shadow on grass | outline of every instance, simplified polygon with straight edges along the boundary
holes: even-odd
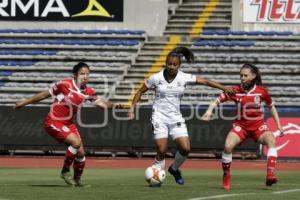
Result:
[[[33,185],[29,185],[27,186],[34,187],[51,187],[49,188],[54,187],[59,187],[70,188],[74,188],[74,186],[64,185],[52,184],[44,185],[46,184],[41,185],[43,184],[31,184]]]

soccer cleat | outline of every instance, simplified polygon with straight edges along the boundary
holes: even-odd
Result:
[[[169,173],[175,178],[175,182],[180,185],[183,185],[184,184],[184,180],[182,176],[181,177],[181,173],[179,169],[178,170],[174,170],[171,165],[168,170]]]
[[[232,189],[231,188],[231,175],[230,174],[226,174],[226,176],[224,173],[223,178],[223,189],[228,190]]]
[[[75,184],[75,187],[91,187],[91,185],[85,184],[83,183],[79,180],[74,180]]]
[[[70,172],[68,171],[64,171],[66,172],[61,172],[61,173],[60,177],[64,180],[66,184],[74,186],[75,184],[75,183]]]
[[[278,179],[272,174],[268,174],[266,178],[266,186],[272,186],[272,185],[277,183],[278,181]]]

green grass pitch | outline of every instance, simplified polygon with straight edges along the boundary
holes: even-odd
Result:
[[[144,178],[144,169],[86,169],[83,180],[86,184],[90,184],[92,187],[84,188],[72,187],[65,185],[63,181],[59,177],[59,169],[22,169],[0,168],[0,200],[97,200],[118,200],[116,199],[129,200],[135,199],[142,200],[186,200],[193,199],[197,200],[208,199],[253,200],[253,199],[262,200],[275,200],[290,199],[295,200],[300,199],[300,172],[278,172],[279,183],[271,187],[266,187],[264,184],[265,173],[262,171],[241,171],[233,170],[232,175],[232,191],[226,191],[220,188],[221,174],[221,170],[184,170],[183,174],[186,182],[184,186],[176,185],[171,175],[167,174],[167,178],[161,188],[149,188]]]

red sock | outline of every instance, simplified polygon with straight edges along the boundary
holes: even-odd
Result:
[[[224,175],[230,175],[230,170],[231,162],[229,163],[222,163],[222,166]]]
[[[79,160],[75,159],[73,167],[74,169],[74,180],[80,180],[81,177],[85,166],[85,157],[84,157],[78,161]]]
[[[65,155],[64,164],[63,169],[68,170],[69,170],[70,166],[71,166],[76,156],[77,151],[75,154],[72,152],[71,153],[72,149],[70,152],[70,147],[69,147],[66,152]]]
[[[269,156],[267,162],[267,174],[270,175],[268,174],[272,175],[274,174],[275,168],[277,161],[277,157],[271,156]]]

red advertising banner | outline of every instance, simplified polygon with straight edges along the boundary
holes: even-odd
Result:
[[[279,132],[277,131],[277,127],[273,119],[274,118],[268,118],[267,123],[272,131],[274,131],[274,135],[276,136],[276,143],[278,155],[279,157],[300,158],[300,117],[281,117],[280,119],[284,132],[283,136],[279,137]],[[263,150],[264,155],[266,156],[267,154],[267,147],[265,146]]]
[[[244,22],[250,22],[257,23],[261,22],[268,23],[300,23],[300,2],[297,0],[244,0],[243,3]]]

